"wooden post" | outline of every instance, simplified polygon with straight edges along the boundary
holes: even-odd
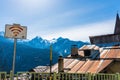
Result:
[[[91,80],[91,73],[86,74],[88,75],[88,80]]]

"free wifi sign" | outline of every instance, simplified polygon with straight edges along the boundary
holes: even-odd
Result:
[[[11,25],[7,24],[5,26],[5,37],[11,38],[22,39],[26,39],[27,31],[27,27],[23,26],[22,26],[19,24],[15,24]]]

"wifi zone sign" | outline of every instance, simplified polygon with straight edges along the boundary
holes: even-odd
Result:
[[[27,31],[27,27],[21,26],[19,25],[21,24],[15,24],[11,25],[7,24],[5,26],[5,37],[12,38],[22,39],[26,39]]]

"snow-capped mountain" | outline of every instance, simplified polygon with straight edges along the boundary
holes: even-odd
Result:
[[[53,38],[55,39],[50,40],[42,39],[43,38],[36,36],[38,37],[33,38],[32,40],[28,41],[27,45],[28,45],[35,48],[44,49],[49,49],[50,45],[54,46],[53,47],[53,50],[57,52],[58,54],[62,54],[64,56],[68,55],[69,54],[70,54],[71,45],[77,45],[79,47],[83,46],[85,44],[89,44],[81,41],[74,41],[67,39],[69,38],[64,38],[60,37],[57,39]]]
[[[57,62],[58,58],[60,55],[65,56],[69,55],[70,53],[71,45],[77,44],[78,46],[79,47],[80,47],[85,44],[89,44],[81,41],[72,41],[66,38],[63,38],[61,37],[57,39],[50,40],[50,41],[37,36],[38,37],[36,37],[31,40],[22,41],[20,40],[17,41],[17,45],[16,62],[16,66],[15,70],[18,71],[27,71],[37,66],[42,65],[49,65],[49,54],[50,50],[49,50],[51,43],[53,47],[53,64],[55,64]],[[0,65],[1,63],[0,67],[0,71],[7,71],[9,72],[12,68],[13,49],[13,39],[9,39],[4,37],[4,32],[0,32]]]
[[[38,37],[33,38],[32,40],[28,41],[28,45],[32,47],[37,48],[44,49],[49,47],[50,46],[50,42],[48,40],[42,39],[43,38],[36,36]],[[33,45],[34,45],[34,46],[33,47]]]

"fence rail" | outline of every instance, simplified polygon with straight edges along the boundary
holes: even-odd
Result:
[[[51,77],[49,73],[42,73],[28,72],[18,72],[18,73],[14,75],[14,80],[120,80],[120,74],[119,73],[113,74],[97,73],[99,74],[84,73],[52,73]],[[11,78],[11,74],[7,74],[6,72],[0,72],[0,80],[13,80]]]

